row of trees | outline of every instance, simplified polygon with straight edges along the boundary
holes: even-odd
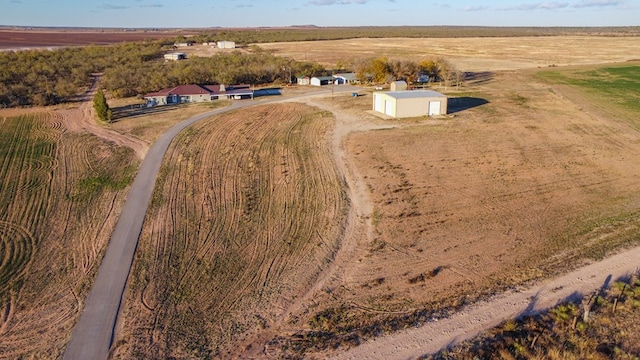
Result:
[[[443,59],[424,60],[419,63],[411,60],[390,60],[385,57],[365,59],[359,60],[352,65],[357,77],[361,82],[386,83],[397,80],[404,80],[410,84],[421,82],[420,79],[427,76],[430,82],[441,82],[446,86],[456,85],[463,80],[463,74],[447,61]]]

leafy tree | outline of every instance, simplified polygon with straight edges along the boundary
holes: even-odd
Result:
[[[112,110],[110,109],[105,96],[102,90],[98,90],[95,95],[93,99],[93,106],[99,119],[106,122],[111,122],[112,116]]]

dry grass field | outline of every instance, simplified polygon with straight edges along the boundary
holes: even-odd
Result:
[[[505,70],[567,65],[594,64],[613,62],[622,62],[639,58],[640,44],[637,37],[573,36],[559,36],[543,37],[467,38],[429,38],[415,39],[401,38],[379,39],[357,39],[259,44],[261,48],[274,51],[277,55],[290,57],[300,61],[315,61],[327,66],[333,66],[340,61],[348,63],[361,58],[387,57],[391,59],[408,59],[419,61],[424,59],[443,58],[449,61],[462,71],[482,71]]]
[[[137,163],[135,156],[130,149],[115,146],[88,133],[69,132],[64,125],[69,121],[65,112],[40,109],[35,111],[0,110],[0,202],[2,209],[0,218],[0,358],[59,358],[81,309],[83,300],[90,286],[101,256],[116,220]]]
[[[117,358],[214,358],[230,356],[227,351],[237,351],[240,344],[254,344],[254,335],[274,326],[307,290],[330,261],[338,246],[348,201],[333,161],[328,136],[334,119],[326,113],[298,104],[260,106],[215,117],[197,124],[180,135],[166,157],[139,245],[128,292],[121,335],[113,354]]]
[[[326,99],[325,106],[342,107],[342,111],[356,117],[354,131],[348,135],[344,144],[350,162],[359,172],[371,205],[371,212],[363,216],[371,225],[372,233],[345,262],[342,274],[316,295],[314,306],[299,325],[312,331],[275,341],[289,355],[298,354],[307,347],[322,350],[328,347],[357,343],[360,339],[412,326],[433,316],[443,316],[453,309],[504,290],[517,288],[598,259],[622,247],[637,243],[640,232],[640,168],[634,160],[640,153],[640,136],[637,119],[628,108],[614,104],[615,98],[607,98],[565,85],[542,81],[533,71],[496,73],[492,80],[451,94],[453,116],[437,119],[416,119],[388,122],[387,129],[381,129],[380,120],[365,112],[371,105],[371,95]],[[593,68],[578,68],[569,73],[589,73]],[[483,105],[466,108],[465,103],[479,104],[478,99],[487,100]],[[362,123],[370,123],[370,131]]]

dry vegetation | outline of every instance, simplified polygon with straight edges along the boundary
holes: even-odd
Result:
[[[371,108],[371,93],[316,100],[322,107],[349,115],[332,143],[345,153],[336,154],[329,137],[338,121],[324,111],[295,103],[261,106],[210,118],[181,133],[168,153],[143,230],[126,299],[120,332],[113,354],[116,358],[209,358],[242,355],[266,356],[261,346],[268,340],[274,355],[324,357],[329,346],[353,345],[365,338],[424,323],[435,313],[444,315],[471,301],[565,271],[636,243],[640,232],[640,164],[640,136],[635,108],[613,106],[611,100],[575,88],[577,82],[591,77],[586,69],[565,78],[555,73],[537,77],[526,71],[485,73],[482,80],[454,93],[453,117],[385,122],[365,112]],[[6,211],[0,213],[0,358],[58,358],[63,350],[102,255],[138,160],[131,150],[69,126],[68,111],[1,110],[0,126],[0,203]],[[637,38],[558,37],[554,38],[434,39],[401,39],[391,48],[384,39],[264,45],[280,53],[330,64],[367,55],[414,59],[445,55],[462,71],[546,67],[553,64],[627,61],[638,52]],[[128,113],[109,126],[120,133],[150,143],[172,124],[209,108],[199,105],[161,109],[143,116]],[[350,225],[360,226],[351,250],[337,262],[333,260]],[[366,202],[356,223],[345,225],[346,209],[360,201]],[[345,155],[347,176],[337,169],[334,158]],[[126,112],[128,103],[113,102],[113,107]],[[613,329],[626,325],[627,317],[613,322]],[[321,288],[314,283],[319,276],[327,279]],[[345,191],[343,176],[354,181]],[[636,307],[634,300],[627,303],[630,315]],[[593,53],[592,48],[606,47],[609,51]],[[340,272],[331,273],[331,261]],[[560,310],[574,315],[575,308]]]
[[[136,358],[210,358],[223,356],[244,342],[251,344],[255,334],[273,326],[308,288],[331,259],[338,246],[347,200],[326,139],[334,119],[325,113],[298,104],[261,106],[212,118],[196,125],[181,134],[170,150],[160,175],[135,260],[131,285],[128,291],[122,336],[115,350],[115,357]]]
[[[115,146],[90,134],[65,131],[65,123],[69,120],[62,111],[29,112],[25,115],[2,111],[0,115],[0,203],[3,209],[0,216],[0,358],[20,358],[24,356],[39,358],[55,358],[60,356],[81,309],[83,301],[99,264],[99,259],[109,238],[137,162],[131,150]]]
[[[505,37],[483,38],[470,37],[462,38],[419,38],[415,39],[403,38],[371,39],[367,38],[338,40],[259,44],[261,48],[273,51],[280,56],[290,57],[299,61],[314,61],[326,66],[334,66],[339,63],[346,64],[353,63],[358,59],[384,56],[393,59],[407,59],[417,61],[436,58],[444,58],[461,71],[480,71],[507,70],[576,64],[597,64],[611,62],[622,62],[638,58],[640,47],[637,37],[558,36],[552,37],[523,37],[513,38]],[[608,49],[605,51],[594,51],[594,49]]]
[[[211,103],[182,104],[149,108],[144,108],[140,107],[141,101],[136,98],[127,98],[125,99],[111,99],[108,104],[114,111],[114,122],[109,124],[109,128],[114,130],[122,134],[134,137],[145,141],[151,144],[161,135],[174,125],[191,117],[201,113],[221,107],[229,106],[230,102],[222,100]]]
[[[477,339],[463,343],[434,355],[421,357],[425,359],[438,360],[475,359],[636,359],[640,351],[640,282],[637,275],[617,282],[610,289],[595,292],[584,297],[580,303],[565,303],[557,306],[545,314],[537,316],[508,321],[478,337]]]
[[[637,243],[640,227],[639,167],[634,160],[640,153],[640,137],[635,120],[628,116],[628,109],[611,106],[608,99],[596,96],[580,97],[581,92],[559,85],[540,83],[528,73],[499,73],[489,82],[469,87],[453,101],[454,117],[434,120],[414,119],[393,122],[391,129],[351,133],[346,142],[347,152],[366,185],[373,207],[369,217],[374,231],[369,242],[361,246],[361,256],[353,258],[341,281],[334,281],[329,292],[315,298],[320,305],[307,317],[308,330],[274,342],[293,355],[343,344],[355,345],[365,338],[416,325],[434,316],[442,316],[463,305],[507,289],[519,287],[601,258],[615,249]],[[331,101],[333,105],[364,109],[370,106],[371,96],[363,96],[355,100]],[[467,108],[466,104],[483,104],[478,99],[487,100],[486,104]],[[605,113],[597,110],[606,105]]]

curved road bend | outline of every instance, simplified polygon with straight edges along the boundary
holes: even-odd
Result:
[[[284,98],[280,97],[258,102],[254,101],[234,102],[231,106],[207,112],[188,119],[174,126],[158,138],[147,153],[134,180],[108,245],[93,286],[86,300],[84,308],[63,356],[65,360],[107,359],[109,351],[114,339],[115,328],[123,298],[124,292],[148,206],[153,192],[157,176],[164,156],[170,144],[180,131],[199,121],[214,115],[246,107],[328,93],[332,90],[324,89],[315,92]],[[362,89],[348,85],[341,85],[334,93],[354,92]]]
[[[231,106],[207,112],[188,119],[172,127],[160,137],[150,148],[141,165],[130,190],[104,256],[94,284],[88,296],[82,313],[65,351],[63,358],[69,360],[106,359],[114,337],[114,332],[119,311],[122,302],[125,287],[144,220],[163,158],[170,144],[177,134],[187,127],[210,116],[240,108],[265,103],[247,102],[234,102]]]

